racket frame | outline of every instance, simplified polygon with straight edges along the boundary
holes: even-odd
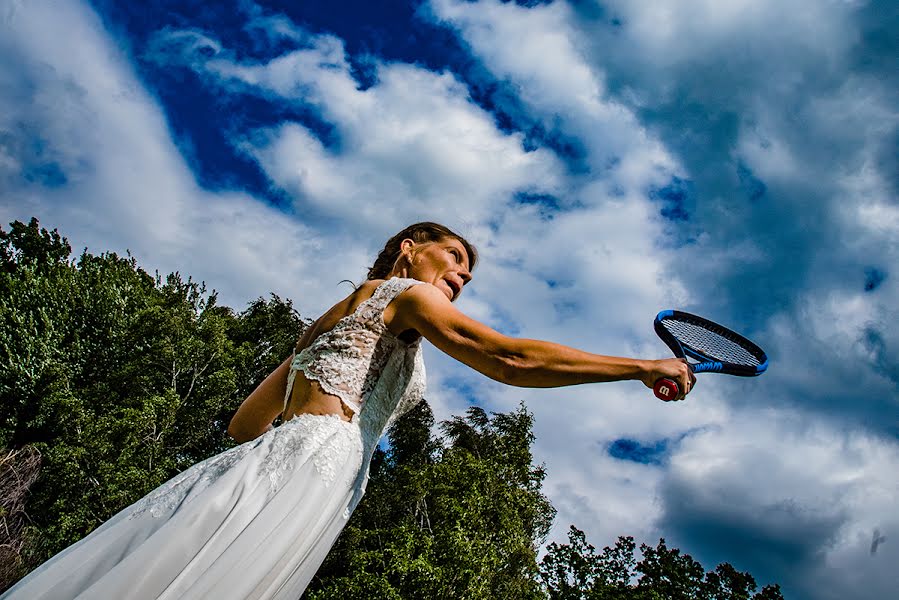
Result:
[[[761,348],[745,337],[717,323],[690,313],[674,310],[664,310],[659,312],[654,321],[654,330],[678,358],[688,359],[688,364],[694,373],[713,372],[745,377],[752,377],[760,375],[766,371],[768,366],[768,357]],[[675,319],[690,323],[706,329],[741,346],[758,360],[759,364],[754,366],[717,360],[684,342],[680,342],[662,323],[667,319]],[[664,400],[673,400],[679,393],[679,386],[672,380],[664,378],[656,382],[654,389],[657,397]]]

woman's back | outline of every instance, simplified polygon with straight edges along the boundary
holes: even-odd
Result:
[[[305,336],[289,367],[307,389],[292,393],[290,420],[262,435],[197,464],[162,485],[136,503],[123,510],[76,545],[57,556],[9,591],[9,598],[28,600],[83,597],[152,599],[213,598],[291,600],[301,595],[364,493],[370,459],[389,420],[422,399],[424,380],[418,343],[406,343],[389,331],[383,317],[384,308],[403,291],[422,282],[409,279],[395,278],[367,283],[320,318]],[[352,419],[340,419],[328,402],[353,409]]]
[[[380,378],[389,358],[396,354],[405,372],[397,379],[398,384],[413,383],[412,388],[423,388],[423,367],[418,350],[418,335],[396,335],[389,329],[384,317],[385,310],[392,300],[408,288],[421,282],[409,279],[369,280],[318,319],[306,332],[298,343],[285,398],[284,421],[298,414],[336,414],[348,421],[361,411],[363,404]],[[389,410],[393,411],[398,396],[407,395],[404,390],[397,390],[390,394]],[[420,399],[421,390],[415,389],[415,400]]]
[[[317,380],[309,379],[302,371],[297,374],[283,414],[283,420],[287,421],[297,414],[339,414],[345,421],[350,421],[355,412],[344,403],[338,395],[325,392]],[[339,321],[353,314],[361,303],[370,299],[381,280],[363,282],[352,294],[336,304],[311,325],[297,343],[296,353],[300,353],[321,335],[332,330]]]

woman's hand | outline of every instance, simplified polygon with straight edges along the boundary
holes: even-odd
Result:
[[[680,393],[674,400],[682,400],[691,391],[695,384],[696,379],[686,360],[681,358],[671,358],[673,359],[650,360],[646,362],[646,370],[641,380],[648,388],[653,388],[656,381],[662,378],[671,379],[677,383]]]

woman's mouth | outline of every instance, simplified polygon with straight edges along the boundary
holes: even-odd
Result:
[[[452,294],[451,295],[451,299],[455,298],[461,290],[461,288],[458,283],[447,279],[444,280],[450,289]]]

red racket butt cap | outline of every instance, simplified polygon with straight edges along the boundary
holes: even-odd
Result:
[[[653,390],[657,398],[666,401],[674,400],[679,395],[679,388],[676,382],[670,379],[662,378],[654,383]]]

